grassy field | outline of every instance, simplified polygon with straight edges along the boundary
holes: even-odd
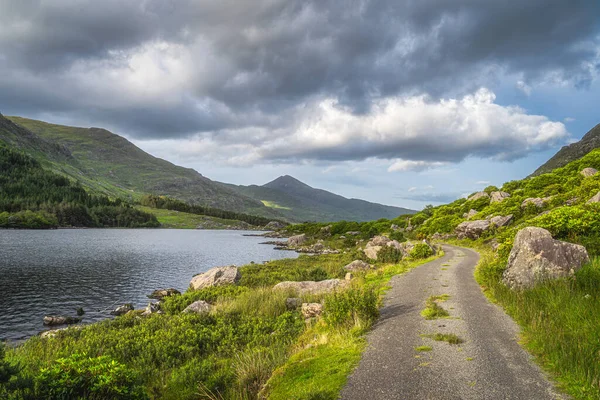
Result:
[[[160,223],[162,228],[191,229],[198,229],[201,225],[202,229],[243,229],[252,230],[254,227],[248,225],[240,221],[234,220],[222,219],[208,216],[186,213],[172,210],[158,209],[142,206],[138,206],[137,209],[155,215]]]
[[[261,201],[266,207],[278,209],[289,210],[293,210],[291,209],[293,208],[289,207],[282,206],[272,201],[262,200]]]

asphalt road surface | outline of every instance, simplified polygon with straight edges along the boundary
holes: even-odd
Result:
[[[445,256],[392,279],[392,288],[387,294],[380,319],[368,336],[368,346],[357,368],[350,377],[341,395],[342,399],[370,400],[399,399],[414,400],[479,399],[494,400],[508,399],[531,400],[563,399],[544,375],[518,343],[519,327],[499,307],[488,302],[472,275],[480,255],[471,250],[444,245]],[[450,299],[439,304],[451,314],[449,318],[427,320],[420,315],[428,296],[448,294]],[[454,333],[465,342],[456,346],[421,336],[434,333]],[[432,351],[416,351],[418,346],[430,346]]]

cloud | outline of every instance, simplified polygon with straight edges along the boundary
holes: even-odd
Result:
[[[405,200],[418,201],[432,203],[449,203],[454,201],[461,197],[461,193],[453,192],[447,193],[421,193],[413,194],[405,195],[407,194],[393,196],[395,198]]]
[[[488,181],[482,180],[480,181],[478,181],[474,184],[479,185],[488,185],[492,182]]]
[[[566,117],[565,119],[564,117],[564,122],[567,123],[573,122],[577,119],[570,117]]]
[[[518,81],[516,85],[516,88],[522,92],[527,96],[530,96],[532,93],[532,87],[528,85],[523,81]]]
[[[411,187],[406,191],[411,192],[415,192],[413,191],[417,190],[417,187]]]
[[[248,141],[261,142],[266,131],[273,141],[296,139],[289,134],[317,124],[317,119],[339,117],[361,122],[395,116],[394,109],[409,109],[411,102],[434,104],[441,99],[462,100],[465,95],[506,76],[522,76],[529,86],[547,79],[580,88],[598,77],[598,15],[600,4],[595,0],[543,0],[487,2],[432,0],[415,1],[375,0],[367,2],[258,0],[253,2],[176,0],[62,0],[58,1],[24,0],[0,3],[0,103],[5,113],[48,117],[108,127],[139,139],[207,137],[215,143],[223,142],[218,137],[236,140],[242,132],[250,137],[242,140],[241,149]],[[362,152],[380,156],[377,140],[367,138],[368,151]],[[324,149],[330,156],[316,156],[349,159],[348,146],[343,146],[341,155]],[[257,155],[258,159],[276,158],[266,145]],[[402,154],[394,157],[408,160],[426,161],[421,153],[414,160]],[[273,152],[281,152],[281,146],[273,146]],[[452,148],[450,159],[457,159]]]

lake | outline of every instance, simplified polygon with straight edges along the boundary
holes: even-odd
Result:
[[[76,308],[81,307],[85,310],[84,323],[97,321],[111,316],[110,311],[120,304],[132,303],[136,309],[145,307],[150,300],[146,296],[156,289],[173,287],[183,292],[188,286],[192,276],[216,266],[239,265],[276,259],[297,257],[296,252],[275,250],[272,245],[259,245],[266,238],[246,236],[242,234],[257,232],[234,231],[146,229],[75,229],[71,230],[0,230],[0,340],[21,340],[36,334],[45,329],[42,323],[44,315],[52,314],[76,316]]]

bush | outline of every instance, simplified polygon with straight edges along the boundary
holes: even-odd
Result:
[[[410,253],[410,257],[413,259],[422,259],[427,258],[433,255],[434,253],[430,246],[424,243],[417,243],[413,248]]]
[[[383,246],[377,253],[377,261],[382,263],[391,264],[395,264],[402,260],[402,255],[401,251],[392,246]]]
[[[36,382],[39,398],[50,399],[147,399],[148,397],[141,386],[137,383],[135,374],[125,366],[106,356],[93,358],[86,355],[76,353],[69,357],[59,359],[50,367],[41,370]]]
[[[401,231],[392,231],[388,236],[391,240],[395,240],[399,242],[403,242],[407,240],[406,239]]]
[[[226,285],[224,286],[219,286],[209,287],[199,290],[191,290],[181,295],[169,296],[164,299],[161,305],[161,310],[171,315],[180,313],[188,306],[198,300],[203,300],[212,304],[221,299],[233,298],[248,290],[249,288],[230,285]]]
[[[329,296],[325,299],[324,310],[324,319],[327,324],[333,327],[344,327],[355,326],[362,329],[367,329],[375,322],[379,315],[379,297],[376,291],[370,287],[363,289],[352,289],[341,292],[337,292]]]

